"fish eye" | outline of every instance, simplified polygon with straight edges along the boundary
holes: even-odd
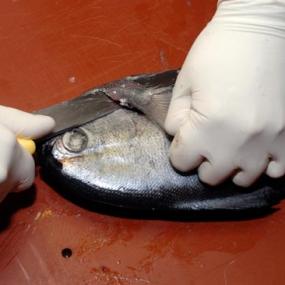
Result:
[[[75,129],[73,130],[68,132],[63,135],[62,139],[62,143],[65,149],[71,152],[76,153],[83,151],[87,146],[88,141],[88,137],[87,135],[83,130],[79,129]]]

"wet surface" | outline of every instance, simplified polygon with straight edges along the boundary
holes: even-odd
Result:
[[[0,284],[90,284],[109,285],[180,284],[283,284],[285,280],[284,265],[285,203],[281,204],[273,214],[249,221],[185,222],[122,218],[89,211],[72,204],[44,183],[38,174],[34,188],[24,193],[10,195],[0,207]],[[96,85],[130,74],[157,71],[181,66],[188,49],[214,11],[216,1],[208,0],[185,1],[177,0],[92,1],[42,0],[15,0],[0,2],[0,103],[32,111],[75,96]]]

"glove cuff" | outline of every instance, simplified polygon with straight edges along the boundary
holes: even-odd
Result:
[[[212,19],[211,23],[215,24],[222,24],[228,27],[232,30],[236,30],[243,31],[270,34],[284,38],[285,38],[285,0],[218,0],[218,7],[216,13]]]

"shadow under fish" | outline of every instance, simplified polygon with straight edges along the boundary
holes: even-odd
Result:
[[[250,217],[271,207],[276,204],[282,199],[285,186],[284,179],[271,179],[265,176],[260,179],[251,187],[246,189],[238,187],[230,182],[214,187],[203,184],[199,179],[196,172],[186,173],[179,173],[171,165],[168,158],[168,151],[171,141],[162,128],[171,98],[172,90],[178,71],[174,70],[160,73],[131,76],[104,85],[89,91],[77,98],[67,102],[67,104],[88,104],[88,100],[98,102],[98,108],[93,111],[102,114],[102,109],[110,110],[89,123],[73,128],[42,143],[38,152],[38,158],[42,168],[42,172],[47,181],[51,183],[73,201],[80,201],[80,205],[97,205],[101,205],[112,213],[115,208],[126,213],[130,210],[135,210],[142,213],[150,212],[156,216],[175,213],[177,218],[196,217],[199,213],[204,216],[225,212],[233,217],[245,213]]]

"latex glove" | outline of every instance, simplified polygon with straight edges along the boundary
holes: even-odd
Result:
[[[279,177],[284,175],[285,171],[285,42],[285,0],[226,0],[220,2],[215,16],[197,39],[190,51],[185,61],[174,88],[173,95],[165,125],[166,130],[175,137],[170,149],[170,158],[174,167],[182,171],[187,171],[198,167],[199,178],[210,185],[216,185],[231,176],[236,184],[245,187],[251,185],[263,172],[272,177]]]
[[[38,115],[33,115],[16,109],[0,106],[0,183],[0,200],[1,202],[10,191],[20,191],[29,188],[32,184],[34,180],[35,166],[34,161],[31,155],[17,143],[16,137],[19,136],[35,139],[51,131],[55,124],[53,119],[49,117]]]

